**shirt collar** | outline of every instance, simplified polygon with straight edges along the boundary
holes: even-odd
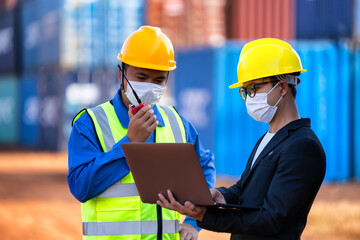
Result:
[[[117,116],[121,124],[124,128],[128,128],[129,122],[130,120],[128,114],[128,110],[121,98],[121,89],[119,89],[112,100],[113,105]],[[156,120],[159,122],[159,126],[163,127],[165,126],[164,121],[162,117],[158,108],[158,106],[157,104],[153,106],[154,114],[156,116]]]

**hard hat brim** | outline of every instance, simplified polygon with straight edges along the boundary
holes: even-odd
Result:
[[[120,61],[131,66],[140,68],[156,70],[161,71],[171,71],[176,69],[176,61],[169,61],[169,65],[165,65],[153,64],[145,63],[136,61],[126,60],[122,57],[121,57],[119,53],[118,60]]]
[[[228,87],[231,89],[233,89],[238,87],[242,87],[243,85],[243,83],[255,80],[257,79],[249,79],[249,80],[238,82],[233,84]],[[301,72],[299,73],[308,72],[306,71],[308,70],[304,69],[298,72]],[[272,76],[268,76],[266,77],[270,77]],[[284,74],[286,74],[285,72]],[[288,74],[290,74],[289,72]],[[263,78],[265,78],[264,76]]]

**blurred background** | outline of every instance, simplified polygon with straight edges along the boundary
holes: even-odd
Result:
[[[167,91],[161,103],[175,106],[181,114],[190,120],[198,131],[204,146],[215,152],[218,181],[217,185],[229,186],[239,178],[256,141],[267,129],[267,125],[256,122],[247,114],[245,105],[237,91],[228,89],[229,85],[237,81],[236,68],[241,49],[247,41],[265,37],[275,37],[290,42],[297,51],[307,72],[301,75],[301,83],[298,89],[297,102],[301,117],[311,117],[312,127],[322,143],[327,156],[327,170],[324,183],[310,213],[308,225],[304,233],[304,239],[360,239],[360,108],[360,96],[357,89],[360,72],[360,0],[0,0],[0,231],[3,239],[45,239],[81,239],[80,205],[71,195],[66,184],[67,164],[67,145],[73,117],[82,109],[92,107],[113,98],[119,87],[117,76],[117,56],[126,37],[142,25],[158,26],[167,34],[174,44],[176,55],[177,69],[171,73]],[[228,239],[229,235],[201,231],[200,239]]]

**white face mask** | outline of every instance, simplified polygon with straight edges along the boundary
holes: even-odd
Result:
[[[144,82],[129,81],[134,90],[142,102],[148,105],[154,106],[157,102],[158,103],[161,97],[165,91],[167,87],[156,84]],[[136,106],[138,103],[134,94],[129,85],[127,87],[127,92],[126,90],[125,95],[130,102],[132,104]]]
[[[277,107],[276,107],[282,98],[282,95],[280,98],[274,106],[269,105],[267,102],[267,97],[276,87],[279,83],[279,82],[267,93],[256,93],[256,95],[252,98],[248,96],[247,95],[246,101],[246,105],[248,114],[254,119],[261,122],[268,123],[272,120],[277,110]]]

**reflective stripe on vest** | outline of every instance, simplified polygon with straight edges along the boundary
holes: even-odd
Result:
[[[96,197],[98,198],[102,198],[119,197],[126,197],[139,196],[138,190],[137,189],[135,183],[128,183],[122,184],[119,180],[118,182],[109,187],[108,189]]]
[[[109,121],[104,110],[101,106],[97,106],[97,107],[91,109],[93,112],[100,126],[101,130],[103,134],[103,137],[107,151],[109,151],[115,143],[115,141],[110,128]]]
[[[165,106],[161,106],[161,107],[164,111],[168,117],[170,124],[175,140],[176,143],[183,143],[183,140],[181,130],[177,121],[176,117],[174,113],[169,107]]]
[[[120,222],[83,222],[83,235],[97,236],[116,235],[122,235],[145,234],[155,234],[157,227],[157,221],[124,221]],[[179,230],[179,220],[163,220],[163,233],[177,233]]]

